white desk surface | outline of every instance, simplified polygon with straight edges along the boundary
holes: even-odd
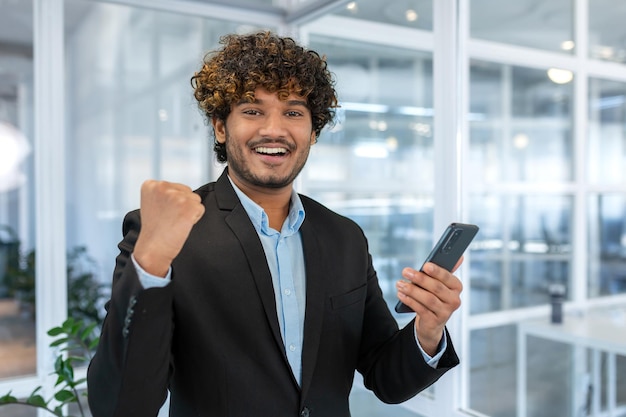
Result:
[[[624,416],[623,409],[618,410],[616,400],[616,380],[615,355],[626,355],[626,307],[619,309],[592,310],[581,312],[564,314],[563,323],[557,324],[551,323],[549,318],[524,321],[520,322],[518,328],[517,389],[517,417],[527,417],[527,364],[526,360],[527,336],[535,336],[550,340],[571,344],[578,347],[590,348],[597,352],[603,351],[607,352],[609,359],[606,364],[609,383],[607,396],[608,406],[606,413],[600,414],[601,399],[599,390],[594,390],[594,395],[591,402],[593,416]],[[584,405],[579,394],[580,383],[575,382],[571,385],[572,391],[572,409],[577,410]],[[601,368],[596,366],[592,377],[594,382],[599,384]],[[579,375],[580,371],[573,374]]]
[[[600,312],[595,311],[575,314],[564,314],[563,323],[553,325],[548,318],[539,320],[532,320],[520,322],[520,331],[524,334],[537,336],[549,339],[607,351],[626,356],[626,309],[613,309]]]

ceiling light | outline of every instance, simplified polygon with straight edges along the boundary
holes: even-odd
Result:
[[[351,12],[354,13],[358,12],[358,7],[356,2],[354,0],[353,2],[349,2],[346,6],[346,9]]]
[[[416,116],[434,116],[434,109],[430,108],[410,106],[400,106],[395,109],[398,114]]]
[[[387,138],[385,142],[387,147],[390,151],[395,151],[398,149],[399,143],[397,138],[393,136],[391,136]]]
[[[597,56],[601,58],[602,59],[612,59],[615,54],[614,48],[609,46],[600,46],[596,48],[597,52]]]
[[[575,42],[571,40],[568,40],[561,43],[561,49],[567,51],[573,50],[575,46]]]
[[[409,125],[410,129],[411,129],[421,136],[430,137],[431,135],[431,128],[429,124],[423,123],[418,123],[410,123]]]
[[[554,68],[550,68],[547,72],[549,79],[553,82],[557,84],[565,84],[571,82],[573,78],[573,74],[572,71],[561,69]]]
[[[354,149],[354,154],[359,157],[366,158],[372,158],[381,159],[389,157],[389,151],[386,144],[378,143],[366,143],[359,143]]]
[[[518,133],[520,134],[516,134],[513,138],[513,142],[514,146],[518,149],[526,149],[529,144],[530,141],[529,136],[523,133]]]
[[[20,167],[21,163],[31,151],[30,145],[27,140],[20,131],[8,123],[0,122],[0,192],[10,190],[19,187],[26,179],[25,175],[21,172]]]
[[[409,10],[406,10],[405,15],[406,20],[410,22],[415,22],[418,18],[418,14],[415,10],[411,9],[407,9]]]
[[[371,113],[386,113],[390,110],[388,105],[368,103],[346,102],[341,102],[341,108],[347,111],[353,111]]]
[[[386,131],[388,127],[387,122],[383,120],[370,120],[368,124],[368,125],[371,130],[381,131]]]

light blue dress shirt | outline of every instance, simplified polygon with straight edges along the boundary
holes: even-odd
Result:
[[[302,241],[299,230],[305,218],[305,212],[301,201],[294,189],[292,193],[289,212],[280,232],[270,228],[268,216],[263,209],[240,190],[231,180],[232,185],[253,224],[263,246],[272,278],[277,311],[281,333],[285,347],[286,354],[296,380],[301,384],[301,362],[306,295],[306,280]],[[166,286],[171,280],[171,267],[165,278],[156,277],[144,271],[131,255],[141,283],[146,288]],[[437,354],[431,358],[421,347],[415,334],[416,342],[424,358],[429,365],[435,368],[447,345],[445,333]]]
[[[306,283],[302,241],[299,230],[304,220],[305,214],[300,198],[296,192],[292,191],[290,207],[288,215],[283,224],[280,233],[269,226],[269,219],[263,208],[250,199],[233,184],[235,190],[255,228],[263,246],[272,278],[280,328],[288,360],[295,378],[301,383],[301,363],[304,319],[305,313],[305,293]]]

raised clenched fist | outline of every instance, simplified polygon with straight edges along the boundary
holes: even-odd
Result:
[[[146,272],[156,276],[165,277],[173,259],[178,255],[188,237],[193,225],[202,217],[205,209],[198,194],[185,185],[163,181],[147,180],[142,184],[140,209],[141,217],[141,229],[133,253],[135,259]]]

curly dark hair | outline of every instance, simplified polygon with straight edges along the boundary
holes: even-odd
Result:
[[[283,100],[293,93],[306,98],[308,107],[311,112],[313,128],[317,138],[325,125],[333,120],[338,102],[334,86],[335,82],[327,66],[326,60],[314,51],[305,49],[289,37],[281,37],[268,31],[244,35],[228,34],[219,39],[224,48],[209,53],[205,56],[201,70],[195,73],[191,80],[194,96],[209,122],[214,118],[225,121],[231,110],[231,106],[243,100],[254,101],[254,91],[260,87],[277,94]],[[213,140],[218,161],[227,162],[225,145]]]

